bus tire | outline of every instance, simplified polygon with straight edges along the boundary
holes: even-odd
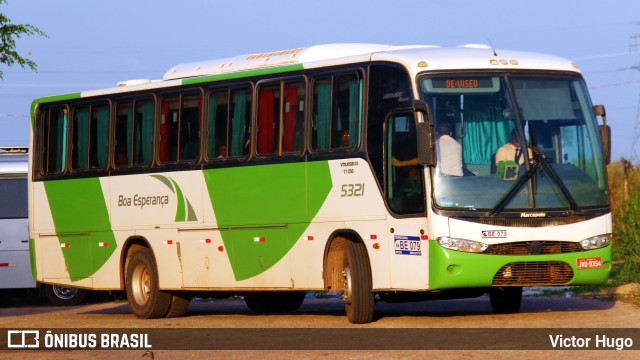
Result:
[[[171,304],[168,311],[166,316],[167,318],[180,317],[186,313],[191,300],[191,298],[188,293],[182,292],[175,292],[177,293],[172,293]]]
[[[522,299],[522,287],[497,287],[489,289],[489,293],[490,301],[494,312],[506,314],[507,313],[514,313],[519,311]]]
[[[74,287],[63,286],[59,285],[53,285],[45,284],[44,287],[45,296],[50,303],[55,306],[72,306],[79,305],[86,297],[88,293],[88,290]]]
[[[294,312],[300,307],[304,300],[306,293],[305,291],[288,291],[284,292],[253,292],[244,294],[244,299],[247,306],[255,313],[279,313]]]
[[[171,305],[172,295],[167,292],[159,290],[159,282],[156,264],[151,250],[146,247],[136,251],[132,254],[127,267],[126,276],[126,290],[127,298],[133,314],[137,317],[143,319],[164,318],[168,313]]]
[[[349,321],[354,324],[370,323],[373,319],[374,307],[374,295],[372,291],[372,280],[371,271],[365,247],[359,243],[349,242],[345,249],[344,256],[343,283],[343,297],[345,304],[346,313]]]

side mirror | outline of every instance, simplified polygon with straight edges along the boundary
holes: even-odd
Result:
[[[609,165],[611,161],[611,127],[607,125],[600,125],[598,127],[602,144],[603,150],[603,154],[604,160],[606,165]]]
[[[432,111],[429,105],[422,101],[419,100],[415,102],[415,110],[423,114],[423,117],[417,117],[418,121],[416,125],[418,152],[418,160],[420,164],[428,166],[436,166],[437,160],[435,142],[435,128]]]
[[[606,165],[610,164],[611,158],[611,128],[607,125],[606,116],[606,110],[604,105],[594,105],[593,108],[594,115],[602,117],[603,124],[598,126],[603,150],[603,155]]]

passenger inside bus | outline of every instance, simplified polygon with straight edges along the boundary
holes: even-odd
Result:
[[[440,171],[443,175],[452,176],[463,176],[462,147],[453,137],[453,132],[450,124],[446,122],[438,123],[437,132],[437,137],[436,144],[438,163],[440,167]]]
[[[513,161],[520,165],[524,163],[525,159],[524,154],[521,147],[521,143],[516,130],[514,127],[510,134],[509,141],[504,145],[497,150],[495,156],[495,164],[498,165],[500,161]],[[532,153],[530,148],[528,148],[529,157],[532,157]]]

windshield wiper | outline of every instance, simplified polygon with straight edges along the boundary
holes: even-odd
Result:
[[[488,216],[494,216],[501,212],[506,206],[520,191],[524,186],[535,174],[541,167],[540,161],[537,161],[537,156],[534,152],[534,158],[525,174],[519,178],[516,183],[512,186],[508,192],[504,195],[502,197],[488,214]]]
[[[569,203],[571,209],[574,213],[578,214],[582,213],[577,203],[571,193],[555,170],[551,165],[546,157],[538,150],[541,153],[535,158],[539,159],[543,169],[556,184]]]
[[[517,180],[517,181],[510,189],[497,203],[489,213],[488,216],[494,216],[501,212],[506,206],[520,191],[524,186],[540,169],[544,170],[558,187],[569,203],[571,210],[580,215],[581,211],[577,203],[572,195],[560,177],[540,149],[534,149],[529,168],[525,174]]]

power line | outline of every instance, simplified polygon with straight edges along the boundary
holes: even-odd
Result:
[[[28,115],[14,114],[0,114],[0,117],[18,118],[29,118],[29,116]]]

